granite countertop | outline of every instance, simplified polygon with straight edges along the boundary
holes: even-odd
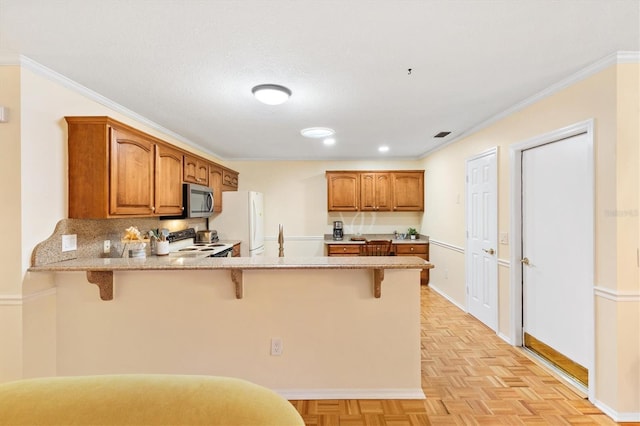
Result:
[[[434,266],[428,262],[416,257],[281,257],[252,257],[198,258],[163,256],[149,256],[145,258],[81,258],[62,261],[29,268],[29,272],[61,272],[84,271],[119,271],[142,270],[212,270],[221,269],[225,270],[234,269],[240,270],[263,269],[430,269]]]
[[[367,240],[391,240],[393,244],[429,244],[429,236],[427,236],[420,234],[418,239],[413,240],[407,237],[406,239],[396,239],[393,234],[345,234],[342,240],[334,240],[332,234],[324,234],[324,244],[364,244],[365,241],[361,240],[354,241],[350,239],[353,237],[360,238],[364,238]]]

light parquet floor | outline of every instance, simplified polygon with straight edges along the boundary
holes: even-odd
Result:
[[[561,382],[517,349],[503,341],[491,330],[424,285],[421,290],[421,323],[422,387],[427,400],[323,400],[291,401],[309,426],[407,425],[616,425],[613,421],[571,388]]]

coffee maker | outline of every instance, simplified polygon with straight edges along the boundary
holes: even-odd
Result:
[[[341,221],[334,221],[333,224],[334,224],[333,231],[333,240],[342,240],[343,238],[343,222]]]

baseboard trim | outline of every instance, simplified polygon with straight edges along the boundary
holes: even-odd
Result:
[[[597,400],[593,402],[595,406],[608,416],[614,421],[619,423],[634,422],[640,422],[640,412],[626,412],[620,413],[600,401]]]
[[[509,337],[505,334],[501,332],[499,332],[498,331],[497,336],[510,345],[514,345],[511,341]]]
[[[466,313],[467,311],[466,307],[460,304],[456,301],[454,300],[450,297],[444,292],[435,284],[432,282],[430,282],[429,285],[430,288],[441,296],[464,312]]]
[[[275,389],[275,392],[288,400],[316,400],[339,399],[426,399],[423,390],[419,388],[417,389],[316,389],[312,390],[304,389]]]

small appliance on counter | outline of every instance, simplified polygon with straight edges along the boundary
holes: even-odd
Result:
[[[343,240],[344,233],[343,232],[343,222],[341,221],[334,221],[333,234],[333,240]]]
[[[216,230],[202,230],[196,232],[196,242],[199,243],[210,243],[217,242],[219,239]]]

